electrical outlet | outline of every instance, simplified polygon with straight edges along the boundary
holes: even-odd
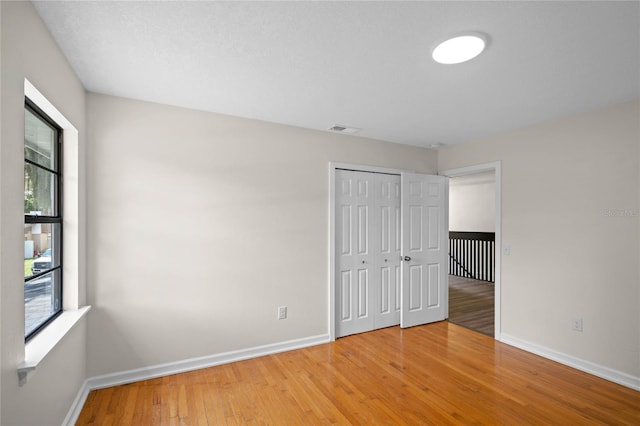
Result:
[[[583,319],[581,318],[577,319],[573,319],[572,322],[572,330],[575,331],[582,332],[583,330]]]
[[[503,249],[503,253],[505,256],[509,256],[511,253],[511,246],[509,245],[504,245]]]
[[[278,308],[278,319],[286,319],[287,317],[287,307],[285,306],[281,306],[279,307]]]

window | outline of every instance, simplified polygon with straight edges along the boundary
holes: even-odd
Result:
[[[29,340],[62,312],[62,160],[61,156],[62,132],[61,128],[26,97],[25,104],[24,186],[24,233],[25,237],[24,250],[24,268],[25,340]]]

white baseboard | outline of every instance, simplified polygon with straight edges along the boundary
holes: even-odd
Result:
[[[91,389],[88,386],[88,380],[85,380],[77,395],[72,404],[62,424],[64,426],[73,426],[77,421]]]
[[[99,376],[87,379],[78,393],[62,425],[74,425],[78,418],[90,391],[103,388],[171,375],[258,357],[326,343],[330,342],[330,336],[327,334],[298,339],[212,355],[126,371]]]
[[[640,378],[623,372],[588,361],[529,342],[509,335],[501,332],[500,341],[504,343],[524,350],[571,367],[588,373],[621,385],[640,391]]]

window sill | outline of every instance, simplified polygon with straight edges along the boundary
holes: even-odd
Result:
[[[30,376],[35,372],[37,367],[41,362],[64,337],[80,320],[90,310],[91,306],[85,306],[75,310],[66,310],[50,324],[28,342],[25,346],[25,360],[18,368],[19,385],[25,384]]]

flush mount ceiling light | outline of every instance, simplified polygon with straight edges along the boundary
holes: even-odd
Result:
[[[467,33],[446,40],[438,44],[432,51],[432,56],[435,61],[442,64],[456,64],[468,61],[479,55],[484,49],[486,45],[486,37],[478,33]]]

